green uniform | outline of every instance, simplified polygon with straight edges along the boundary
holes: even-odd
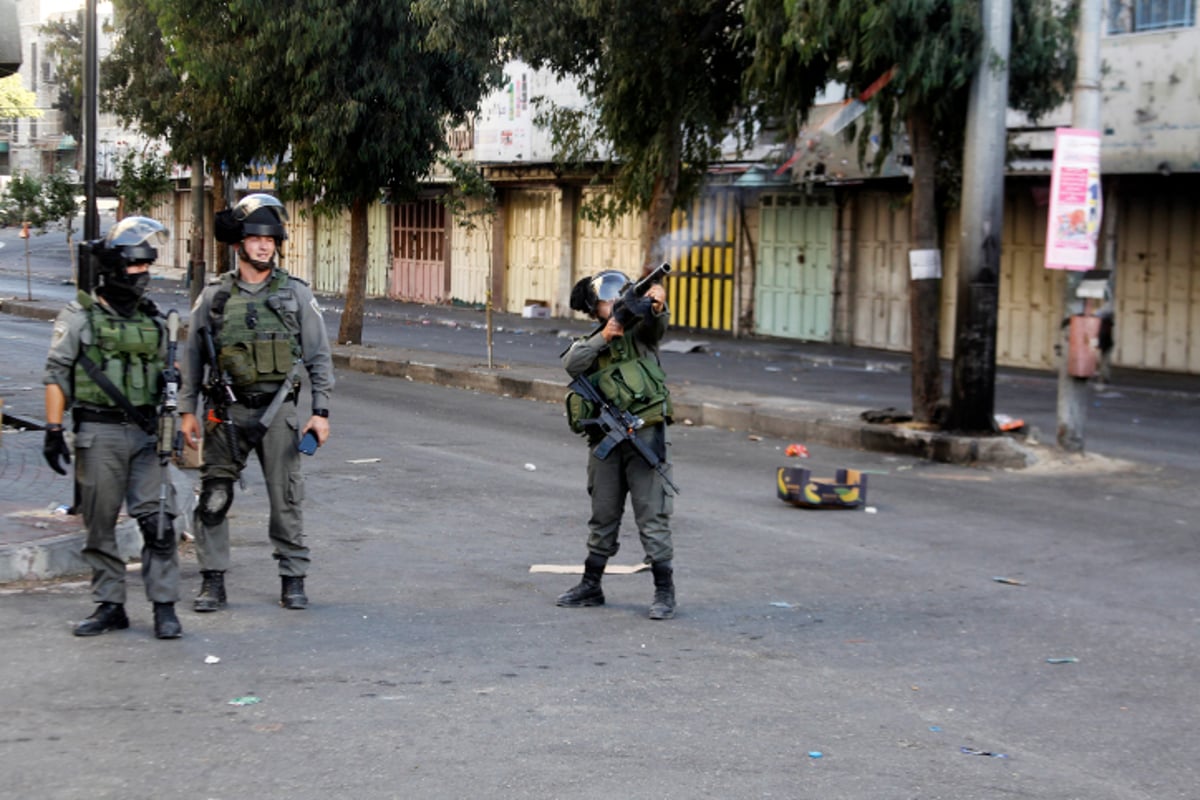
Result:
[[[618,534],[627,494],[631,501],[635,519],[648,564],[669,561],[674,557],[669,518],[673,510],[673,499],[662,476],[647,464],[627,442],[612,450],[603,461],[591,454],[598,442],[592,440],[587,465],[588,491],[591,501],[588,547],[590,553],[609,559],[619,550]],[[600,333],[576,341],[562,357],[563,366],[572,378],[585,374],[603,390],[613,370],[627,370],[634,361],[647,360],[656,378],[662,374],[657,367],[657,346],[668,326],[669,311],[665,308],[608,344]],[[636,434],[666,462],[669,445],[670,399],[663,385],[660,397],[652,396],[649,402],[632,401],[626,409],[638,415],[648,423]],[[609,394],[609,400],[623,406],[626,402]]]
[[[61,387],[73,417],[76,480],[80,491],[80,509],[88,532],[82,556],[92,569],[92,590],[94,601],[125,604],[125,566],[118,552],[115,528],[122,502],[143,532],[142,571],[147,598],[154,603],[175,603],[179,595],[179,561],[172,523],[175,512],[173,486],[168,485],[165,541],[157,541],[157,522],[164,467],[156,454],[157,439],[132,422],[114,399],[88,376],[79,359],[85,353],[147,420],[154,421],[158,386],[165,359],[165,337],[162,319],[152,305],[144,301],[130,318],[118,314],[92,296],[83,292],[56,317],[43,382]]]
[[[191,310],[179,402],[180,412],[198,413],[205,364],[198,330],[205,325],[217,331],[215,341],[221,366],[235,386],[237,402],[230,406],[230,415],[237,429],[237,458],[232,454],[226,432],[212,420],[206,421],[202,483],[237,480],[251,452],[257,456],[264,475],[270,509],[268,533],[281,577],[305,577],[311,558],[305,542],[301,504],[305,493],[298,443],[301,422],[297,415],[295,389],[289,390],[289,398],[271,422],[263,438],[253,448],[245,434],[262,420],[267,404],[283,384],[296,358],[310,379],[312,409],[327,409],[334,382],[331,348],[319,307],[308,285],[276,267],[267,279],[257,284],[241,281],[232,272],[208,284]],[[230,567],[229,524],[223,517],[214,525],[197,518],[196,547],[201,570],[223,572]],[[214,314],[214,306],[224,309]]]

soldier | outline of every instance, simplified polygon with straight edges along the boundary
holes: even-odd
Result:
[[[63,429],[64,412],[70,408],[74,427],[75,479],[79,488],[79,507],[88,531],[82,557],[92,567],[92,594],[97,606],[93,614],[74,627],[75,636],[91,636],[130,626],[124,607],[126,597],[125,568],[117,547],[115,525],[123,501],[143,534],[142,573],[147,598],[153,603],[155,636],[162,639],[180,638],[182,631],[173,606],[179,597],[179,565],[173,506],[164,502],[160,521],[160,490],[164,485],[164,464],[158,463],[155,404],[164,370],[165,323],[154,304],[144,296],[150,276],[149,267],[168,238],[164,226],[149,218],[133,216],[117,222],[104,239],[89,244],[98,266],[100,285],[91,293],[82,291],[56,318],[44,376],[47,427],[43,454],[52,468],[63,475],[70,456]]]
[[[658,345],[670,322],[664,288],[657,284],[651,285],[644,297],[614,315],[614,303],[630,285],[629,279],[620,271],[608,270],[578,282],[572,290],[570,308],[590,314],[604,325],[598,333],[575,341],[561,359],[570,377],[585,376],[600,389],[608,387],[607,400],[641,418],[645,424],[636,434],[665,463],[668,445],[667,426],[671,421],[671,402],[658,357]],[[655,591],[648,617],[658,620],[674,617],[673,548],[670,527],[673,499],[667,490],[666,477],[647,464],[628,442],[621,443],[602,460],[589,455],[587,471],[591,510],[583,581],[558,597],[557,605],[565,607],[599,606],[606,602],[600,583],[607,561],[619,551],[618,532],[627,493],[630,497],[646,560],[651,566]],[[594,429],[580,428],[578,418],[587,414],[575,408],[569,412],[572,428],[589,436],[589,451],[593,451],[601,439]],[[616,387],[632,383],[642,384],[638,392],[612,391]]]
[[[329,438],[329,401],[334,382],[331,351],[320,309],[309,286],[277,266],[274,259],[286,237],[286,210],[276,197],[253,193],[216,217],[215,234],[219,241],[237,245],[237,270],[211,281],[192,307],[179,403],[182,430],[187,446],[195,448],[201,431],[196,413],[207,369],[209,395],[195,539],[203,583],[193,605],[196,612],[214,612],[226,604],[224,574],[230,565],[229,526],[225,516],[233,500],[233,488],[251,452],[256,453],[265,479],[270,509],[269,534],[281,579],[280,605],[290,610],[307,608],[304,581],[311,559],[304,539],[301,503],[304,495],[298,441],[310,431],[322,445]],[[304,371],[311,385],[311,416],[300,425],[296,403]],[[206,357],[205,340],[210,336],[213,352]]]

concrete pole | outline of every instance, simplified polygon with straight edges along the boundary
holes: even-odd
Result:
[[[1076,43],[1078,63],[1076,80],[1073,95],[1073,128],[1101,131],[1101,69],[1100,52],[1102,9],[1102,0],[1082,0]],[[1068,372],[1068,327],[1064,324],[1060,331],[1059,348],[1060,354],[1057,403],[1057,443],[1065,452],[1083,452],[1088,394],[1087,378],[1074,378]],[[1083,311],[1083,303],[1076,295],[1082,273],[1066,270],[1062,303],[1064,320]]]
[[[1000,262],[1003,220],[1005,156],[1007,149],[1006,110],[1008,106],[1009,62],[1011,43],[1011,0],[983,0],[983,37],[980,66],[973,79],[969,99],[964,152],[960,260],[957,285],[955,340],[951,398],[953,428],[964,431],[989,433],[995,431],[994,414],[995,371]]]
[[[87,0],[85,8],[85,25],[83,47],[83,96],[82,123],[84,146],[84,191],[85,199],[83,233],[83,241],[88,242],[99,238],[99,217],[96,190],[96,165],[98,113],[97,0]],[[80,290],[89,291],[95,287],[98,279],[92,259],[81,242],[76,285]]]

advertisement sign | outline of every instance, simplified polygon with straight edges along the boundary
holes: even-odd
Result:
[[[1101,217],[1100,156],[1101,143],[1099,131],[1064,128],[1056,129],[1056,139],[1050,195],[1045,257],[1045,268],[1084,271],[1092,269],[1095,265]]]

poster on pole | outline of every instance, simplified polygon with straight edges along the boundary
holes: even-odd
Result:
[[[1059,127],[1056,132],[1045,256],[1045,268],[1084,271],[1092,269],[1095,265],[1101,218],[1100,158],[1101,140],[1099,131]]]

